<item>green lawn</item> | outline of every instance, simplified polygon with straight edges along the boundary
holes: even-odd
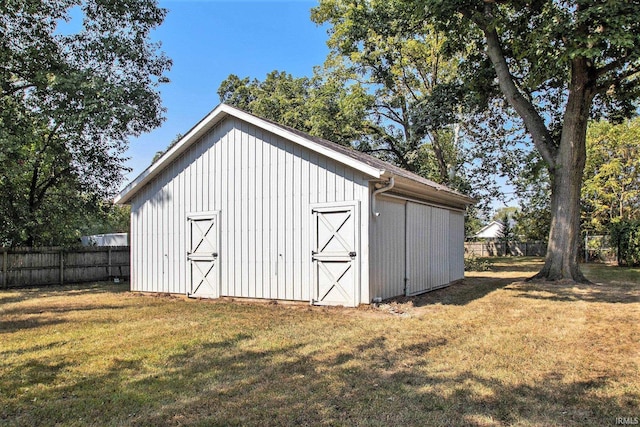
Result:
[[[126,285],[103,284],[22,290],[0,291],[0,425],[411,425],[534,426],[559,425],[614,425],[616,417],[640,417],[640,283],[637,270],[600,266],[584,268],[596,284],[576,286],[521,282],[539,267],[540,259],[495,259],[489,272],[470,273],[462,284],[412,299],[401,298],[374,308],[323,308],[296,305],[187,300],[181,297],[140,295],[126,291]]]

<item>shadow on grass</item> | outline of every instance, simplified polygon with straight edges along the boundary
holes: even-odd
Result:
[[[514,282],[525,280],[528,276],[522,276],[520,277],[503,278],[485,277],[478,277],[466,278],[459,282],[454,283],[447,287],[425,293],[420,295],[409,297],[397,297],[384,301],[390,303],[404,304],[411,301],[414,307],[420,307],[437,304],[463,306],[482,298],[496,290],[504,288]]]
[[[519,292],[516,296],[526,298],[562,302],[584,301],[588,302],[626,304],[640,302],[640,286],[603,284],[583,284],[560,282],[520,282],[512,284],[508,289],[515,292]]]
[[[532,275],[543,267],[544,263],[544,259],[540,257],[508,256],[501,257],[487,257],[479,258],[489,265],[489,271],[496,272],[523,272]]]
[[[92,282],[88,283],[72,284],[21,288],[12,288],[0,290],[0,304],[7,304],[25,301],[30,299],[66,295],[77,295],[107,293],[120,293],[129,291],[129,282],[123,282],[116,284],[109,282]]]
[[[27,347],[19,349],[8,350],[4,350],[0,351],[0,358],[5,360],[9,357],[15,356],[19,356],[32,353],[37,353],[50,350],[67,345],[69,343],[66,341],[57,341],[46,344],[41,344]]]
[[[146,361],[139,359],[116,359],[103,374],[86,377],[76,376],[62,385],[44,390],[39,385],[53,383],[66,367],[51,360],[32,361],[13,368],[9,375],[11,381],[20,381],[24,392],[0,410],[0,421],[6,425],[26,425],[26,420],[40,420],[42,424],[143,425],[507,425],[611,425],[617,416],[636,416],[640,398],[636,391],[614,399],[602,391],[609,379],[601,378],[585,381],[572,381],[557,374],[538,379],[535,385],[513,384],[469,372],[455,373],[430,370],[430,361],[422,351],[444,345],[446,341],[425,337],[424,342],[406,348],[396,349],[387,348],[384,340],[372,339],[362,344],[357,353],[327,358],[320,352],[307,352],[303,344],[254,347],[248,335],[240,334],[225,340],[194,344],[166,358],[161,374],[146,374]]]
[[[21,307],[4,310],[0,313],[4,317],[0,317],[0,334],[5,333],[11,333],[24,330],[67,323],[72,320],[64,319],[65,314],[81,311],[97,312],[103,310],[119,310],[127,307],[112,305],[103,305],[97,304],[95,305],[69,306],[70,307],[52,306],[39,306],[27,308]],[[111,321],[99,320],[92,320],[93,323],[108,323]],[[2,319],[10,316],[9,320]]]

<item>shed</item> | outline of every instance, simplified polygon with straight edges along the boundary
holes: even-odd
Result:
[[[306,301],[313,304],[354,306],[396,296],[417,294],[444,286],[464,276],[464,211],[473,200],[448,188],[368,155],[269,121],[222,103],[197,124],[176,144],[119,193],[116,202],[131,205],[131,289],[137,291],[187,294],[192,297],[217,298],[221,296]]]

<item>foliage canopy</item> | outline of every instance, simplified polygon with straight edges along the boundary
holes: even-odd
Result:
[[[604,121],[595,122],[590,124],[587,135],[587,161],[585,169],[585,180],[582,192],[583,207],[587,226],[591,229],[601,233],[606,231],[609,225],[615,220],[640,220],[640,119],[636,118],[616,124]]]
[[[163,22],[166,11],[158,7],[156,0],[124,0],[116,2],[97,0],[11,0],[0,4],[0,190],[5,195],[0,202],[0,241],[4,244],[60,244],[72,238],[78,224],[100,208],[102,201],[114,194],[122,180],[123,154],[129,138],[157,127],[163,121],[158,85],[167,80],[164,76],[172,62],[159,51],[160,45],[150,41],[150,32]]]

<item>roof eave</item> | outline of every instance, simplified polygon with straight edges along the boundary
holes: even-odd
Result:
[[[401,176],[393,175],[395,179],[395,184],[394,189],[395,191],[427,201],[437,202],[444,205],[462,209],[465,209],[477,201],[472,198],[449,189],[443,186],[432,186]],[[385,172],[384,177],[388,177],[392,175]]]

